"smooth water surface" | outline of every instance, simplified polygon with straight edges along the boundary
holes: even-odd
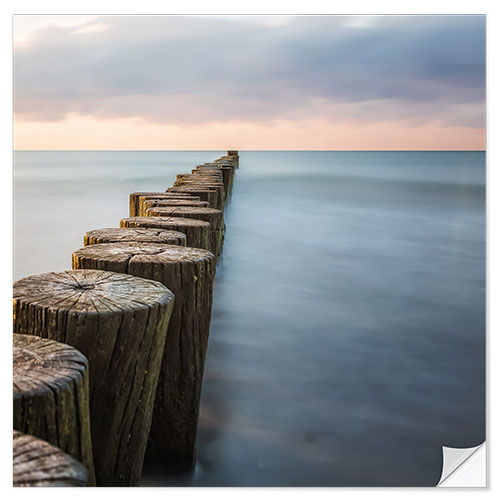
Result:
[[[485,157],[483,152],[241,152],[231,200],[225,214],[227,235],[216,278],[212,325],[202,397],[196,472],[183,476],[167,476],[155,467],[144,470],[143,485],[249,486],[434,486],[441,476],[441,446],[472,448],[485,440]],[[17,152],[15,170],[15,279],[31,274],[71,268],[71,252],[81,246],[85,230],[117,226],[120,219],[128,215],[128,192],[164,190],[173,183],[176,174],[189,172],[197,164],[214,159],[224,152]]]

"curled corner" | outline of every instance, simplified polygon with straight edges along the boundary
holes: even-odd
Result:
[[[442,447],[443,457],[443,465],[441,477],[437,485],[439,487],[486,487],[486,442],[475,447],[469,448],[458,448]]]

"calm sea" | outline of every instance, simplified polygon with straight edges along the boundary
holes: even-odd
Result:
[[[441,447],[473,447],[485,440],[485,155],[481,152],[242,152],[231,201],[225,213],[227,235],[216,278],[213,317],[202,398],[198,446],[198,465],[193,475],[171,477],[151,467],[144,471],[143,485],[246,486],[433,486],[441,478]],[[71,269],[71,252],[82,246],[83,234],[92,229],[117,226],[121,218],[128,216],[128,194],[133,191],[162,191],[172,184],[177,173],[188,173],[195,165],[219,157],[224,151],[193,152],[16,152],[15,162],[15,279],[41,272]]]

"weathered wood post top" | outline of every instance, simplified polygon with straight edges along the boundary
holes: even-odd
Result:
[[[151,228],[167,230],[175,230],[185,233],[187,239],[186,246],[206,249],[210,249],[210,223],[202,220],[179,217],[141,217],[132,217],[121,219],[120,224],[120,228]]]
[[[186,236],[183,232],[172,230],[166,230],[151,228],[103,228],[86,232],[84,236],[84,246],[103,243],[136,242],[159,243],[183,246],[186,246]]]
[[[82,464],[55,446],[45,441],[30,435],[24,434],[14,430],[13,435],[13,487],[82,487],[87,486],[87,471]]]

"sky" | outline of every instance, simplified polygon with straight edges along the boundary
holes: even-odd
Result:
[[[188,150],[454,150],[485,149],[485,16],[14,16],[14,147],[19,150]]]

